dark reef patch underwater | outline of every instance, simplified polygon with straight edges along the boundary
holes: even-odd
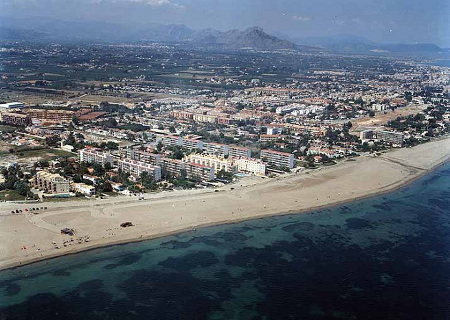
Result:
[[[255,319],[450,319],[450,164],[448,163],[404,188],[388,194],[306,214],[273,217],[229,225],[217,226],[145,242],[107,247],[0,272],[0,319]]]

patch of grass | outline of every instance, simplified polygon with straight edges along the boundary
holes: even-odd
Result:
[[[143,131],[149,129],[149,127],[141,124],[128,124],[117,127],[120,129],[130,130],[136,132]]]
[[[18,128],[16,127],[4,125],[0,125],[0,131],[7,132],[9,133],[12,132],[16,131]]]
[[[24,150],[25,151],[17,150],[15,154],[15,155],[20,158],[40,158],[43,160],[49,160],[56,157],[71,157],[75,155],[74,153],[69,152],[61,150],[45,148],[46,149]]]
[[[25,197],[17,193],[17,191],[13,190],[5,190],[0,192],[0,200],[5,201],[3,200],[10,201],[14,201],[25,200]]]

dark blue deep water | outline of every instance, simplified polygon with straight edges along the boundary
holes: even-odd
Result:
[[[155,240],[100,249],[0,272],[0,319],[427,319],[450,319],[450,165],[448,163],[406,187],[389,194],[328,209],[303,214],[262,219],[231,225],[213,227]]]

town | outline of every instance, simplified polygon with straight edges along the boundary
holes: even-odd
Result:
[[[446,134],[450,131],[449,82],[449,68],[428,65],[422,61],[362,56],[346,56],[329,53],[238,51],[213,52],[189,50],[167,45],[13,45],[3,44],[1,60],[0,121],[1,140],[0,145],[0,200],[47,200],[73,197],[84,198],[103,198],[121,194],[142,196],[147,192],[168,191],[176,189],[217,187],[252,177],[262,180],[289,174],[298,174],[361,156],[376,156],[385,150],[412,146]]]

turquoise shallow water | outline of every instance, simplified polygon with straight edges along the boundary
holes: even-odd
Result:
[[[389,194],[309,213],[260,219],[241,223],[207,228],[155,240],[103,248],[0,272],[0,319],[450,319],[450,164],[447,163],[428,175],[403,188]]]

